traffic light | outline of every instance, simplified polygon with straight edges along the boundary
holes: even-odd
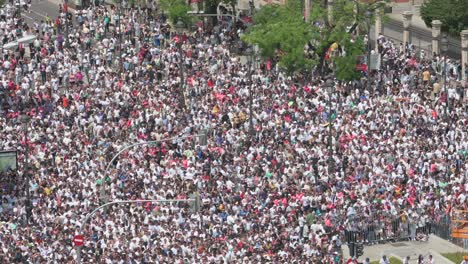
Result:
[[[355,254],[355,243],[351,242],[352,243],[348,243],[349,253],[350,251],[350,256],[354,256]]]
[[[360,257],[360,256],[364,255],[364,247],[362,243],[357,243],[356,245],[355,243],[356,249],[356,257]]]
[[[318,160],[320,159],[316,158],[312,158],[312,165],[314,172],[315,177],[319,177],[318,164]]]
[[[348,167],[348,163],[349,161],[347,156],[344,156],[343,159],[343,171],[346,172],[346,168]]]

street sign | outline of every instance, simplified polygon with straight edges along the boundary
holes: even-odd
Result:
[[[381,59],[380,54],[371,54],[370,59],[371,60],[370,67],[371,70],[379,70],[380,68]]]
[[[74,245],[78,247],[83,246],[84,242],[84,236],[80,235],[76,235],[73,240],[74,244]]]

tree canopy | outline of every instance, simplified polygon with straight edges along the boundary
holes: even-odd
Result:
[[[300,6],[296,4],[300,1],[288,1],[288,4],[284,6],[278,5],[268,5],[262,8],[254,17],[255,26],[242,38],[247,42],[258,45],[261,51],[262,56],[268,58],[272,58],[281,53],[279,64],[287,73],[291,74],[301,69],[310,69],[314,63],[314,59],[305,58],[304,53],[304,47],[314,36],[318,37],[319,31],[313,27],[304,22],[302,18]]]
[[[459,36],[460,32],[465,29],[468,29],[468,0],[427,0],[422,6],[420,10],[422,18],[427,26],[431,28],[431,22],[434,20],[440,20],[442,23],[442,31],[449,33],[449,34]]]
[[[349,29],[363,26],[365,19],[364,12],[370,8],[375,8],[375,6],[358,2],[351,2],[347,0],[334,0],[333,21],[328,21],[327,9],[320,0],[312,0],[312,5],[310,13],[310,23],[305,22],[303,17],[301,0],[289,0],[286,5],[266,5],[254,15],[254,26],[243,36],[243,40],[251,44],[258,45],[262,56],[268,58],[278,57],[279,66],[289,74],[311,70],[315,65],[320,73],[324,65],[333,70],[338,79],[345,81],[357,78],[359,74],[356,70],[357,55],[363,55],[365,48],[362,37],[351,34]],[[307,45],[312,46],[315,52],[314,56],[305,56],[304,49]]]
[[[160,0],[160,6],[162,10],[168,13],[168,16],[171,22],[175,24],[179,19],[183,21],[186,26],[190,25],[191,19],[191,17],[186,13],[191,10],[190,6],[187,4],[185,0]]]

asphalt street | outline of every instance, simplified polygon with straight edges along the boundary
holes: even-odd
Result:
[[[454,264],[444,257],[441,253],[458,252],[463,252],[463,248],[449,242],[434,235],[430,235],[428,242],[411,241],[407,241],[395,243],[380,244],[364,247],[364,256],[360,257],[359,260],[364,261],[365,257],[369,257],[371,261],[378,261],[383,255],[396,257],[402,261],[406,256],[410,256],[410,264],[416,264],[418,256],[422,255],[427,259],[429,255],[433,255],[436,264]],[[349,258],[349,251],[347,246],[342,246],[345,259]]]
[[[54,19],[59,15],[59,11],[58,4],[50,2],[46,0],[33,0],[32,3],[30,12],[22,10],[22,15],[27,23],[30,24],[34,23],[34,21],[41,22],[39,21],[44,20],[47,15],[52,19]]]

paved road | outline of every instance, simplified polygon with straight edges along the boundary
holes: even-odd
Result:
[[[31,24],[35,21],[39,22],[46,19],[44,18],[48,15],[51,19],[55,19],[59,14],[58,8],[58,4],[53,3],[46,0],[33,0],[31,8],[31,12],[22,12],[22,16],[25,18],[25,22],[29,24]]]
[[[402,259],[409,255],[411,260],[410,263],[415,264],[417,258],[420,254],[427,258],[429,254],[432,254],[437,264],[454,264],[440,254],[444,253],[463,252],[463,248],[451,243],[436,236],[431,235],[428,242],[419,242],[415,241],[409,242],[410,241],[369,246],[364,247],[364,256],[358,259],[363,261],[365,257],[369,257],[371,261],[379,260],[382,255],[393,256]],[[343,246],[344,257],[349,258],[349,251],[347,246]]]

